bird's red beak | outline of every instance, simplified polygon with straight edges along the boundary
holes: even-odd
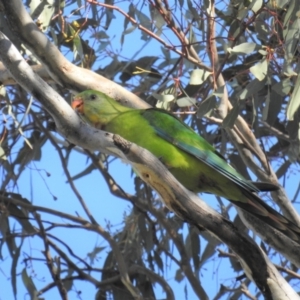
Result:
[[[75,97],[71,104],[71,107],[77,112],[81,114],[83,114],[83,104],[84,104],[82,99],[79,97]]]

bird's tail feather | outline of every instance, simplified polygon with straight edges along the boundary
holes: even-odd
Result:
[[[265,182],[251,182],[258,190],[262,192],[265,191],[275,191],[279,190],[279,186],[271,183]]]
[[[257,195],[249,192],[246,196],[247,200],[243,202],[241,201],[232,201],[235,205],[252,214],[267,224],[274,228],[278,230],[295,241],[300,244],[300,227],[299,227],[291,221],[269,206]]]

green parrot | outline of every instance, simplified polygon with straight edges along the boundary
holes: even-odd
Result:
[[[107,95],[95,90],[87,90],[75,96],[72,106],[86,122],[95,127],[118,135],[148,150],[162,161],[162,162],[180,183],[189,190],[198,193],[204,192],[214,194],[226,198],[237,206],[252,214],[296,241],[300,243],[300,228],[266,204],[256,193],[260,191],[274,190],[274,185],[263,183],[252,182],[246,179],[227,163],[220,153],[211,145],[188,126],[175,116],[163,110],[152,108],[139,110],[126,107],[121,105]]]

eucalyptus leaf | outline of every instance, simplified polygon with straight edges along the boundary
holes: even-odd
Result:
[[[27,272],[25,267],[22,271],[22,280],[27,290],[30,295],[31,300],[38,300],[37,292],[38,294],[38,292],[33,281],[31,277],[29,277],[27,273]]]
[[[41,25],[40,27],[44,33],[47,30],[52,18],[53,14],[55,10],[55,0],[31,0],[30,5],[31,17],[34,19],[38,19]]]
[[[84,54],[82,45],[80,36],[76,30],[70,25],[68,27],[70,34],[69,39],[72,40],[73,44],[73,56],[75,61],[79,59],[83,60],[84,58]]]
[[[206,115],[207,114],[217,106],[217,101],[216,96],[212,94],[212,95],[209,96],[198,105],[197,114],[198,117],[200,118]]]
[[[187,97],[182,97],[184,98],[177,99],[176,102],[179,107],[185,107],[192,106],[196,104],[196,100],[195,98]]]
[[[237,102],[229,112],[222,122],[222,126],[225,128],[232,128],[235,122],[237,117],[238,117],[240,109],[240,102]]]
[[[161,257],[157,252],[155,249],[153,252],[154,255],[154,259],[157,265],[161,272],[165,271],[164,270],[164,264]]]
[[[238,97],[243,100],[258,92],[264,88],[266,83],[266,78],[265,78],[261,81],[257,79],[252,80],[244,89],[239,92]]]
[[[181,282],[184,278],[184,276],[181,269],[177,269],[176,273],[175,274],[175,279],[177,282]]]
[[[170,102],[171,102],[175,99],[174,95],[170,94],[165,94],[167,95],[162,94],[158,94],[154,93],[151,95],[158,100],[157,104],[156,105],[157,108],[168,109]]]
[[[3,160],[7,160],[7,157],[4,150],[1,146],[0,144],[0,159]]]
[[[263,109],[262,119],[265,121],[266,121],[268,116],[271,99],[270,98],[271,95],[269,91],[268,90],[267,96],[265,101],[265,105]]]
[[[266,77],[268,69],[268,63],[267,59],[263,59],[263,60],[259,62],[255,65],[250,68],[250,72],[260,81],[261,81]]]
[[[194,85],[198,85],[204,82],[204,81],[213,73],[202,69],[196,69],[192,71],[190,78],[189,84]]]
[[[292,120],[294,119],[294,115],[298,109],[300,105],[300,76],[298,76],[298,77],[295,84],[293,92],[290,99],[288,103],[287,110],[286,115],[287,113],[287,119],[291,121]]]
[[[282,80],[281,80],[273,85],[272,88],[276,93],[282,96],[285,96],[289,94],[292,88],[292,84],[290,78],[286,78]]]
[[[199,265],[203,266],[216,252],[216,245],[217,244],[213,243],[208,242],[205,247],[203,252],[201,256],[201,261],[200,259],[201,264]]]
[[[249,5],[249,9],[250,9],[255,13],[256,13],[262,8],[263,4],[263,0],[252,0],[251,4]]]
[[[232,53],[244,55],[249,54],[259,49],[259,46],[255,43],[251,42],[247,42],[238,45],[232,48],[227,48],[227,51],[230,53]]]

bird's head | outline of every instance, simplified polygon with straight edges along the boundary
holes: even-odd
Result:
[[[93,90],[87,90],[83,92],[76,95],[73,99],[71,105],[74,110],[81,115],[82,118],[93,126],[99,128],[101,128],[107,124],[111,120],[119,114],[129,109],[123,106],[122,106],[113,99],[107,95],[101,92]]]
[[[74,97],[72,102],[71,105],[74,110],[80,114],[83,115],[85,114],[85,109],[86,107],[90,108],[94,108],[95,111],[99,110],[104,103],[106,99],[105,98],[106,95],[94,90],[87,90],[83,92],[78,94]]]

